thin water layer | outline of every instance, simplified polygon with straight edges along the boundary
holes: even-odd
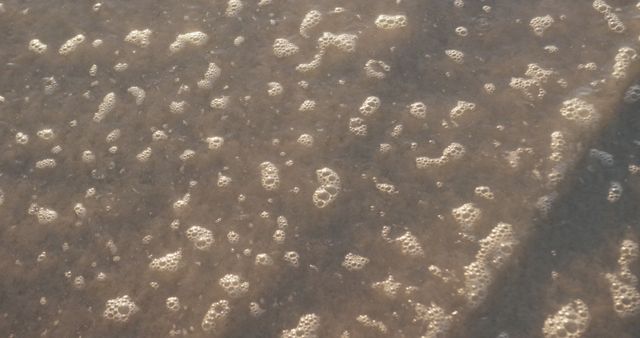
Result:
[[[3,270],[0,332],[7,336],[122,337],[634,337],[640,304],[638,289],[636,190],[638,172],[636,127],[638,24],[638,7],[629,1],[396,1],[153,1],[85,3],[58,1],[4,1],[0,7],[2,75],[0,79],[0,263]]]

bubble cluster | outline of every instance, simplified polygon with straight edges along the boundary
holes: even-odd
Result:
[[[130,317],[137,313],[140,309],[138,307],[128,295],[123,296],[108,300],[106,303],[105,309],[103,313],[103,317],[108,320],[123,323],[129,321]]]
[[[223,288],[226,293],[232,298],[238,298],[244,296],[249,290],[249,282],[243,280],[240,276],[233,274],[227,274],[219,279],[218,285]]]
[[[318,332],[320,328],[320,318],[318,315],[311,313],[313,314],[306,314],[300,317],[297,326],[291,329],[286,329],[282,331],[281,338],[319,338]]]
[[[297,45],[284,38],[275,39],[272,47],[274,55],[279,58],[289,57],[298,53],[300,49]]]
[[[311,10],[305,14],[299,28],[300,35],[306,38],[310,38],[310,31],[320,23],[322,18],[322,13],[317,10]]]
[[[580,98],[576,98],[578,97],[564,101],[560,110],[561,115],[567,120],[574,121],[579,124],[587,126],[592,124],[598,120],[600,116],[593,105],[587,102]]]
[[[102,102],[99,104],[97,112],[94,113],[93,120],[95,122],[100,122],[105,119],[108,114],[112,112],[115,106],[116,102],[116,98],[115,93],[111,92],[104,96]]]
[[[416,166],[419,169],[435,168],[440,167],[452,161],[456,161],[461,159],[466,153],[466,148],[462,145],[458,143],[453,143],[445,147],[441,156],[437,158],[432,158],[424,156],[418,157],[417,156],[415,160]]]
[[[127,92],[133,96],[135,100],[136,105],[142,105],[146,97],[146,92],[145,90],[141,88],[136,86],[132,86],[127,89]]]
[[[29,42],[28,49],[31,51],[37,54],[44,54],[47,50],[48,46],[42,42],[38,39],[33,39]]]
[[[379,79],[384,79],[389,71],[390,72],[391,68],[388,64],[383,61],[379,60],[369,59],[365,64],[364,68],[366,76],[370,78]]]
[[[244,7],[244,3],[240,0],[228,0],[226,9],[225,10],[225,16],[228,17],[237,17],[241,11]]]
[[[627,72],[632,62],[636,60],[638,56],[636,50],[632,48],[624,46],[618,49],[618,51],[614,58],[615,62],[613,66],[613,70],[611,75],[616,79],[623,79],[627,77]]]
[[[181,262],[182,258],[182,251],[178,249],[178,251],[171,253],[165,255],[165,256],[153,259],[149,264],[149,268],[152,270],[162,272],[173,272],[177,271]]]
[[[453,323],[453,316],[445,312],[443,308],[432,302],[429,307],[418,302],[413,303],[415,314],[414,321],[424,322],[427,326],[426,330],[421,337],[424,338],[433,338],[444,337],[449,331]]]
[[[587,305],[580,299],[576,299],[561,307],[559,311],[551,315],[545,320],[542,332],[545,338],[579,338],[585,333],[591,320],[591,316]]]
[[[175,40],[170,44],[169,49],[171,53],[176,53],[184,49],[185,47],[190,46],[198,47],[206,44],[208,40],[208,35],[200,31],[187,32],[189,33],[178,34]]]
[[[544,34],[545,30],[547,30],[554,23],[554,19],[549,15],[544,15],[546,16],[541,16],[535,17],[530,20],[529,25],[533,31],[536,36],[542,37]]]
[[[608,28],[612,31],[616,33],[623,33],[626,28],[625,26],[618,16],[614,11],[614,9],[603,0],[594,0],[592,4],[593,8],[598,12],[602,14],[604,19],[607,21]]]
[[[150,38],[152,31],[149,29],[144,29],[142,30],[133,30],[126,35],[124,41],[132,44],[142,48],[147,48],[150,44]]]
[[[187,229],[186,234],[187,239],[194,244],[195,248],[199,250],[207,250],[213,245],[214,241],[213,231],[197,225],[194,225]]]
[[[359,111],[361,115],[365,116],[369,116],[373,114],[379,109],[381,104],[381,100],[378,97],[374,96],[368,96],[363,102],[359,108]]]
[[[318,208],[324,208],[331,204],[338,196],[341,190],[341,182],[340,178],[336,172],[329,168],[326,167],[316,170],[316,177],[319,187],[314,192],[312,198],[313,204]]]
[[[368,258],[356,254],[350,253],[348,253],[345,257],[341,265],[346,269],[349,271],[358,271],[363,269],[370,261]]]
[[[454,62],[458,64],[462,64],[464,61],[464,56],[465,56],[463,52],[458,50],[450,49],[449,50],[445,50],[445,54]]]
[[[213,83],[220,77],[221,73],[221,68],[211,61],[208,66],[206,70],[202,79],[197,82],[197,86],[202,89],[210,89],[213,87]]]
[[[407,17],[404,15],[393,15],[381,14],[376,18],[374,23],[379,29],[388,30],[392,30],[408,26],[407,25]]]
[[[422,102],[415,102],[409,105],[409,113],[414,117],[420,119],[425,119],[427,116],[427,106]]]
[[[476,108],[476,104],[474,103],[461,100],[459,100],[454,107],[450,110],[449,114],[450,120],[455,121],[461,119],[468,112],[473,112]]]
[[[228,300],[221,300],[211,304],[204,316],[201,323],[201,328],[206,332],[215,332],[220,329],[221,326],[223,326],[228,316],[231,311]]]
[[[60,55],[64,55],[65,56],[75,51],[85,40],[86,39],[84,35],[80,34],[79,34],[67,40],[64,44],[62,44],[58,51]]]
[[[272,163],[267,161],[260,164],[259,168],[260,170],[260,174],[261,184],[264,189],[268,191],[273,191],[278,189],[280,185],[280,180],[279,171],[277,167]]]

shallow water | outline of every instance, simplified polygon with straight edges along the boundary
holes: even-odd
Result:
[[[568,337],[639,337],[638,253],[630,248],[621,264],[621,244],[638,242],[638,103],[639,96],[626,95],[638,76],[638,7],[630,1],[591,2],[521,1],[243,1],[239,12],[229,12],[227,1],[112,1],[94,4],[59,0],[51,1],[5,1],[0,8],[0,96],[0,202],[1,335],[11,337],[208,337],[422,337],[556,337],[546,328],[562,307],[582,302],[589,313],[566,314]],[[616,311],[610,277],[620,278],[629,290]],[[375,24],[380,15],[398,15],[398,28],[384,29]],[[321,13],[318,25],[300,30],[302,20],[312,9]],[[131,31],[149,29],[148,43],[126,41]],[[290,42],[289,56],[279,57],[273,47],[277,38]],[[85,39],[67,54],[60,47],[79,33]],[[339,182],[324,183],[317,173],[323,167],[339,177]],[[530,20],[549,15],[547,28],[537,34]],[[363,112],[360,105],[370,96],[378,97],[379,108]],[[368,60],[382,61],[389,69],[373,64],[380,78],[367,76]],[[298,65],[311,62],[319,53],[322,59],[315,69],[303,73]],[[227,274],[241,279],[235,291],[223,287]],[[195,225],[211,231],[213,244],[204,236],[191,236]],[[363,257],[364,266],[344,264],[350,253]],[[207,325],[202,322],[213,303],[220,312]],[[302,317],[312,322],[307,330],[292,331]],[[469,269],[475,265],[484,277],[474,284]],[[574,116],[566,113],[571,101],[580,105]],[[457,114],[460,100],[474,107]],[[514,77],[527,84],[525,89],[513,88]],[[146,93],[136,103],[133,85]],[[212,62],[220,75],[205,75]],[[169,297],[179,298],[176,308],[166,305]],[[424,157],[441,160],[423,168]],[[109,310],[114,299],[130,300]],[[30,48],[34,38],[48,47]],[[454,217],[465,204],[470,214]],[[503,228],[496,240],[484,239]],[[410,109],[421,101],[427,110]],[[283,258],[298,254],[298,262]],[[322,202],[313,199],[335,194]]]

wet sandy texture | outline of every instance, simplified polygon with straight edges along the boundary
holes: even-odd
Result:
[[[227,1],[106,1],[97,7],[88,1],[4,1],[0,11],[0,156],[0,335],[10,337],[279,337],[296,326],[303,315],[316,314],[319,328],[296,332],[298,337],[543,337],[544,322],[570,301],[580,299],[588,306],[590,319],[574,337],[639,337],[638,312],[622,318],[615,310],[606,273],[616,272],[622,240],[638,241],[639,137],[638,103],[623,97],[638,75],[638,10],[632,1],[609,1],[606,13],[598,12],[591,1],[465,1],[386,1],[245,1],[237,16],[225,16]],[[329,46],[316,69],[301,73],[295,66],[312,61],[323,32],[355,36],[355,52]],[[340,178],[337,197],[322,209],[314,205],[312,196],[321,186],[315,171],[330,167]],[[477,258],[485,239],[500,222],[511,225],[514,238],[491,242],[488,257]],[[207,34],[207,42],[170,53],[169,47],[179,34],[197,31]],[[115,310],[131,316],[120,322],[104,318],[107,301],[127,295],[136,305]],[[465,270],[475,260],[490,277],[476,286],[487,294],[473,297]],[[230,310],[217,320],[214,329],[205,333],[201,323],[211,304],[226,300]],[[439,158],[452,142],[465,148],[462,157],[444,156],[442,165],[420,169],[417,157]],[[211,231],[215,243],[201,251],[186,235],[195,224]],[[234,298],[218,282],[229,273],[249,283],[248,291]],[[584,103],[580,113],[598,117],[581,122],[564,118],[562,108],[574,97]],[[177,271],[153,271],[151,260],[180,251]],[[262,163],[271,162],[278,170],[279,187],[267,190],[261,183]],[[464,226],[452,212],[468,202],[481,211],[479,219]],[[385,31],[374,24],[379,15],[405,15],[405,26]],[[382,79],[367,77],[364,67],[370,59],[382,61],[391,68]],[[300,47],[297,54],[276,58],[272,46],[281,37]],[[311,9],[323,15],[306,39],[300,33],[300,22]],[[130,31],[150,29],[149,46],[143,47],[123,41]],[[197,86],[211,62],[222,70],[209,89]],[[93,117],[107,93],[115,94],[114,108],[98,122]],[[369,259],[363,269],[351,271],[342,263],[349,252]],[[86,40],[67,56],[58,53],[61,44],[80,33]],[[529,20],[549,14],[554,23],[536,36]],[[369,116],[358,111],[368,96],[378,96],[381,107]],[[409,233],[422,253],[403,252],[399,238]],[[610,182],[620,182],[623,193],[616,201],[607,200]],[[457,118],[451,112],[460,100],[476,106]],[[613,155],[613,166],[589,155],[594,148]],[[411,115],[409,105],[422,101],[427,108],[424,118]],[[42,55],[27,49],[32,38],[49,46]],[[610,31],[606,19],[614,16],[624,24],[624,32]],[[147,92],[141,105],[127,90],[134,85]],[[394,292],[373,286],[391,277],[398,284]],[[210,149],[206,138],[216,136],[225,139],[220,149]],[[420,316],[419,304],[443,311],[438,315]],[[525,91],[510,86],[513,77],[530,81]],[[172,312],[165,304],[168,297],[179,297],[180,309]],[[553,151],[551,133],[561,132],[564,144]],[[283,86],[282,95],[268,95],[269,81]],[[297,141],[301,133],[313,136],[313,145],[307,148]],[[447,49],[464,52],[462,64],[447,56]],[[286,252],[299,254],[298,267],[282,259]],[[227,96],[228,106],[212,109],[211,100]],[[474,190],[489,186],[494,198],[483,198]],[[170,103],[185,101],[183,113],[171,112]],[[305,100],[315,100],[314,110],[299,110]],[[48,141],[37,135],[50,128],[55,136]],[[117,128],[121,137],[110,143],[105,138]],[[634,276],[640,273],[637,259],[628,266]],[[533,63],[540,71],[531,77],[524,74]],[[45,159],[55,159],[55,167],[39,168]],[[538,201],[545,196],[554,197],[546,209]],[[148,146],[152,152],[145,162],[139,154]],[[259,265],[255,259],[271,258],[273,264]],[[618,76],[612,73],[616,62],[624,67]],[[252,301],[265,311],[251,314]],[[466,27],[467,36],[456,34],[456,27]],[[119,62],[128,64],[123,72],[113,68]],[[239,235],[239,241],[227,240],[231,231]],[[220,175],[232,179],[228,185],[221,184]],[[47,209],[58,215],[48,223]],[[273,239],[278,228],[286,239]],[[630,49],[616,59],[622,46]],[[29,136],[21,145],[19,132]]]

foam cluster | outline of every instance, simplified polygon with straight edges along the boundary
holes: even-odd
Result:
[[[349,131],[354,135],[363,137],[367,135],[368,127],[363,118],[359,117],[353,117],[349,119],[348,124]]]
[[[306,38],[310,38],[309,37],[310,30],[317,26],[321,22],[322,14],[317,10],[311,10],[305,14],[299,28],[300,35]]]
[[[280,181],[279,172],[278,168],[271,162],[265,161],[260,164],[259,166],[261,178],[261,184],[264,189],[268,191],[273,191],[278,189],[280,185]]]
[[[492,282],[495,274],[506,262],[513,252],[514,247],[518,244],[512,225],[505,223],[498,223],[492,230],[489,235],[479,241],[480,248],[476,255],[476,260],[470,264],[464,267],[464,277],[465,275],[464,288],[459,291],[467,299],[467,305],[471,308],[475,308],[481,304],[488,295],[488,289]]]
[[[476,108],[476,104],[474,103],[461,100],[459,100],[456,104],[451,110],[449,114],[450,119],[453,121],[457,120],[463,117],[467,112],[471,112],[475,110]]]
[[[559,162],[563,160],[563,154],[566,149],[566,141],[564,135],[561,131],[555,131],[551,133],[551,144],[550,142],[551,153],[549,159],[555,162]]]
[[[38,222],[40,224],[45,225],[53,223],[58,219],[58,213],[54,210],[49,208],[36,206],[36,210],[35,214]]]
[[[545,69],[535,63],[532,63],[527,66],[527,70],[525,72],[525,77],[512,77],[509,86],[512,88],[519,90],[530,100],[541,99],[545,96],[546,90],[542,87],[555,72],[551,69]]]
[[[376,27],[380,29],[387,30],[392,30],[401,28],[407,26],[407,17],[404,15],[391,15],[381,14],[376,18],[374,22]]]
[[[104,98],[99,105],[97,112],[94,113],[93,120],[95,122],[101,122],[108,114],[112,112],[115,106],[116,102],[116,98],[115,93],[111,92],[102,97]]]
[[[150,262],[149,267],[152,270],[162,272],[173,272],[177,271],[182,259],[182,250],[175,251],[177,252],[170,253],[162,257],[156,258]]]
[[[222,96],[216,97],[212,99],[210,103],[210,107],[214,109],[221,110],[225,109],[228,107],[230,99],[229,96],[224,95]]]
[[[369,258],[352,253],[348,253],[345,257],[341,265],[346,269],[349,271],[357,271],[361,270],[370,262]]]
[[[215,63],[211,62],[208,66],[204,74],[203,79],[199,80],[197,83],[198,88],[203,89],[211,89],[215,81],[220,77],[221,73],[221,69]]]
[[[33,39],[29,42],[28,47],[28,49],[33,52],[37,54],[43,54],[47,51],[48,47],[47,45],[43,43],[38,39]]]
[[[409,105],[409,114],[414,117],[418,119],[425,119],[427,116],[427,107],[425,103],[418,101],[420,102],[415,102]]]
[[[194,47],[203,46],[208,40],[208,35],[200,31],[193,31],[195,32],[190,32],[182,34],[177,35],[176,39],[170,44],[169,49],[171,53],[175,53],[181,51],[187,46],[196,46]]]
[[[281,95],[284,91],[282,86],[280,83],[276,82],[271,82],[267,83],[267,92],[269,96],[277,96]]]
[[[393,276],[389,275],[386,280],[372,283],[371,287],[375,290],[377,290],[387,297],[392,298],[396,297],[402,285],[401,283],[397,282]]]
[[[421,322],[425,323],[427,327],[425,333],[420,337],[425,338],[434,338],[445,337],[447,333],[450,329],[453,323],[453,316],[445,312],[445,310],[433,302],[428,306],[415,302],[413,305],[416,314],[414,318],[414,322]]]
[[[201,328],[206,332],[215,332],[220,329],[221,325],[222,327],[228,316],[231,311],[228,300],[221,300],[211,304],[209,308],[205,314],[201,323]]]
[[[123,323],[129,321],[130,317],[139,311],[138,307],[128,295],[124,295],[107,301],[105,309],[103,313],[103,317],[108,320]]]
[[[79,34],[64,42],[66,43],[62,44],[58,51],[60,55],[64,55],[65,56],[75,51],[85,40],[86,39],[84,35],[80,34]]]
[[[313,70],[319,67],[326,52],[329,47],[333,47],[343,52],[350,53],[355,52],[357,37],[356,35],[344,33],[340,34],[336,34],[329,32],[324,32],[317,40],[317,47],[318,52],[314,55],[311,61],[307,63],[302,63],[296,66],[296,70],[303,73]]]
[[[243,280],[240,276],[233,274],[227,274],[219,279],[218,285],[232,298],[238,298],[244,296],[249,290],[249,282]]]
[[[374,329],[383,334],[387,333],[388,332],[388,328],[387,327],[383,322],[373,319],[369,316],[365,314],[356,317],[356,321],[365,327],[368,328]]]
[[[152,32],[150,29],[146,29],[142,30],[133,30],[125,36],[124,41],[130,43],[139,47],[144,48],[148,47],[150,43],[150,36]]]
[[[614,11],[614,9],[603,0],[594,0],[592,4],[593,8],[598,12],[602,14],[604,19],[607,21],[608,28],[612,31],[616,33],[623,33],[626,29],[623,23]]]
[[[579,338],[585,333],[591,320],[591,316],[587,305],[580,299],[576,299],[561,307],[559,311],[553,314],[546,319],[543,326],[542,331],[544,338]]]
[[[195,248],[199,250],[207,250],[213,245],[214,241],[214,237],[212,231],[200,226],[194,225],[187,229],[186,234],[187,239],[194,244]]]
[[[635,242],[626,238],[620,245],[620,252],[618,262],[618,268],[616,272],[604,274],[609,283],[609,287],[613,303],[614,310],[619,317],[624,318],[632,317],[640,314],[640,292],[638,289],[638,277],[632,273],[630,265],[636,262],[640,254],[640,246]]]
[[[283,260],[289,265],[296,268],[299,267],[299,259],[300,257],[298,253],[294,251],[287,251],[289,252],[285,252],[283,256]]]
[[[240,0],[228,0],[226,9],[225,10],[225,16],[228,17],[237,17],[242,9],[244,8],[244,3]]]
[[[279,58],[289,57],[298,53],[300,49],[297,45],[284,38],[275,39],[272,47],[274,55]]]
[[[146,93],[144,89],[141,88],[136,86],[133,86],[128,88],[127,92],[133,96],[135,100],[136,105],[141,105],[144,101],[146,97]]]
[[[309,148],[313,146],[314,139],[312,135],[308,134],[301,134],[298,138],[296,142],[304,147]]]
[[[554,19],[549,15],[544,15],[546,16],[541,16],[535,17],[530,20],[529,25],[533,31],[535,35],[541,37],[543,36],[546,29],[547,29],[554,23]]]
[[[632,62],[636,60],[638,56],[636,50],[632,48],[624,46],[618,49],[618,51],[614,58],[615,62],[613,66],[612,76],[616,79],[622,79],[626,78],[628,70]]]
[[[420,157],[416,157],[416,167],[419,169],[424,169],[431,168],[440,167],[452,161],[456,161],[461,159],[466,153],[466,149],[463,145],[454,142],[447,146],[443,151],[442,155],[436,158],[432,158],[424,156]]]
[[[474,189],[474,191],[475,195],[488,200],[492,200],[495,198],[495,194],[492,191],[490,187],[486,186],[479,186]]]
[[[411,233],[412,232],[407,231],[402,235],[396,238],[395,238],[394,242],[398,245],[402,254],[411,257],[421,257],[425,254],[423,249],[416,236]]]
[[[494,269],[500,269],[506,262],[513,252],[515,247],[518,243],[512,225],[500,222],[491,231],[489,235],[479,241],[480,249],[476,256],[476,260],[491,266]]]
[[[324,208],[332,203],[337,197],[341,190],[341,181],[339,176],[334,170],[326,167],[316,170],[316,176],[319,187],[314,192],[312,196],[313,204],[318,208]]]
[[[379,109],[381,104],[381,100],[378,97],[374,96],[370,96],[366,98],[365,99],[359,108],[359,111],[361,115],[365,116],[369,116],[373,114]]]
[[[473,203],[465,203],[459,207],[452,209],[452,215],[456,221],[461,227],[464,233],[470,233],[476,224],[480,219],[482,215],[481,209],[480,209]]]
[[[446,55],[454,62],[458,64],[460,64],[464,63],[464,54],[461,50],[447,49],[449,50],[445,50],[445,55]]]
[[[597,121],[600,117],[598,113],[593,105],[587,102],[582,99],[576,97],[568,100],[564,101],[560,110],[561,115],[568,120],[573,121],[579,124],[584,125],[590,125]]]
[[[369,59],[365,64],[364,68],[365,74],[368,78],[379,79],[385,79],[386,75],[391,69],[391,67],[383,61],[379,60]]]
[[[318,332],[320,328],[320,317],[314,313],[304,315],[300,318],[296,327],[291,329],[286,329],[282,331],[281,338],[319,338]]]

